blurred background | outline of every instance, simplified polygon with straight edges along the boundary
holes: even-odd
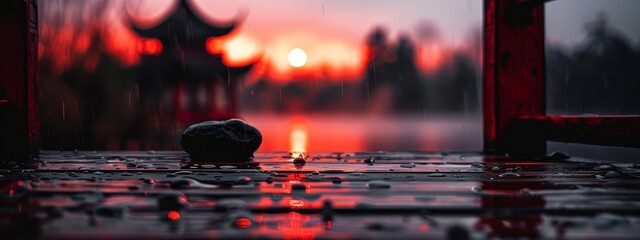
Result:
[[[259,128],[265,137],[260,151],[480,151],[482,147],[481,89],[482,85],[482,0],[432,0],[380,1],[358,0],[332,1],[186,0],[110,0],[40,0],[39,4],[41,104],[43,149],[134,150],[138,149],[179,150],[179,136],[188,125],[199,121],[240,118]],[[640,71],[640,30],[636,26],[640,19],[632,10],[640,8],[640,2],[633,0],[562,0],[547,4],[547,109],[552,114],[631,114],[640,112],[640,94],[636,94]]]

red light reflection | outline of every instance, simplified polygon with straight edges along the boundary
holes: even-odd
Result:
[[[419,230],[423,232],[427,232],[429,229],[429,225],[422,223],[424,224],[420,224],[419,229]]]
[[[175,221],[180,220],[181,216],[181,214],[179,212],[175,211],[169,211],[167,214],[167,218],[173,221]]]
[[[332,229],[332,221],[326,221],[325,225],[325,229],[329,230]]]
[[[290,201],[289,199],[289,204],[292,209],[297,209],[304,208],[306,204],[304,200],[292,199]]]
[[[243,229],[247,229],[247,228],[251,227],[252,223],[252,222],[250,219],[242,217],[235,219],[234,223],[233,223],[235,227]]]
[[[292,154],[292,158],[300,157],[304,156],[304,154],[307,150],[308,137],[306,128],[305,119],[300,117],[300,118],[296,119],[290,134],[290,146]]]
[[[288,216],[288,224],[282,224],[278,227],[284,231],[284,239],[314,239],[316,233],[314,228],[305,227],[306,223],[310,220],[310,217],[294,212],[290,212]]]

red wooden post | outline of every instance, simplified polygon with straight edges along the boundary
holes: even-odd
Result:
[[[484,23],[484,83],[483,87],[484,135],[484,152],[509,153],[527,155],[540,155],[546,153],[546,144],[542,131],[530,129],[523,129],[517,126],[509,126],[513,121],[521,116],[545,116],[545,69],[544,46],[544,5],[542,0],[485,0]],[[508,132],[508,128],[519,130]]]
[[[2,0],[0,4],[0,29],[3,33],[0,39],[0,160],[22,162],[38,154],[40,140],[37,91],[38,87],[37,28],[37,5],[36,0]]]

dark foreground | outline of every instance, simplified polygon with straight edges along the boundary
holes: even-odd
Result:
[[[640,164],[617,162],[602,163],[594,160],[571,158],[518,159],[501,156],[485,156],[474,153],[462,154],[382,153],[322,153],[308,155],[305,161],[294,161],[288,153],[260,153],[253,164],[190,164],[182,152],[82,152],[46,152],[30,166],[3,166],[0,172],[0,231],[2,239],[25,238],[138,238],[142,239],[189,238],[325,239],[329,238],[388,239],[418,239],[441,238],[460,239],[493,238],[615,239],[624,238],[635,239],[640,233]]]

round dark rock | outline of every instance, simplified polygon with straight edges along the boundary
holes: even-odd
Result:
[[[453,240],[466,240],[470,238],[470,234],[468,230],[464,227],[463,226],[455,225],[456,226],[452,226],[447,229],[446,239]]]
[[[211,121],[195,124],[188,127],[183,134],[181,140],[181,146],[190,156],[193,161],[220,161],[237,160],[248,161],[253,158],[253,154],[258,148],[262,141],[262,135],[258,129],[238,119],[231,119],[226,121]]]

